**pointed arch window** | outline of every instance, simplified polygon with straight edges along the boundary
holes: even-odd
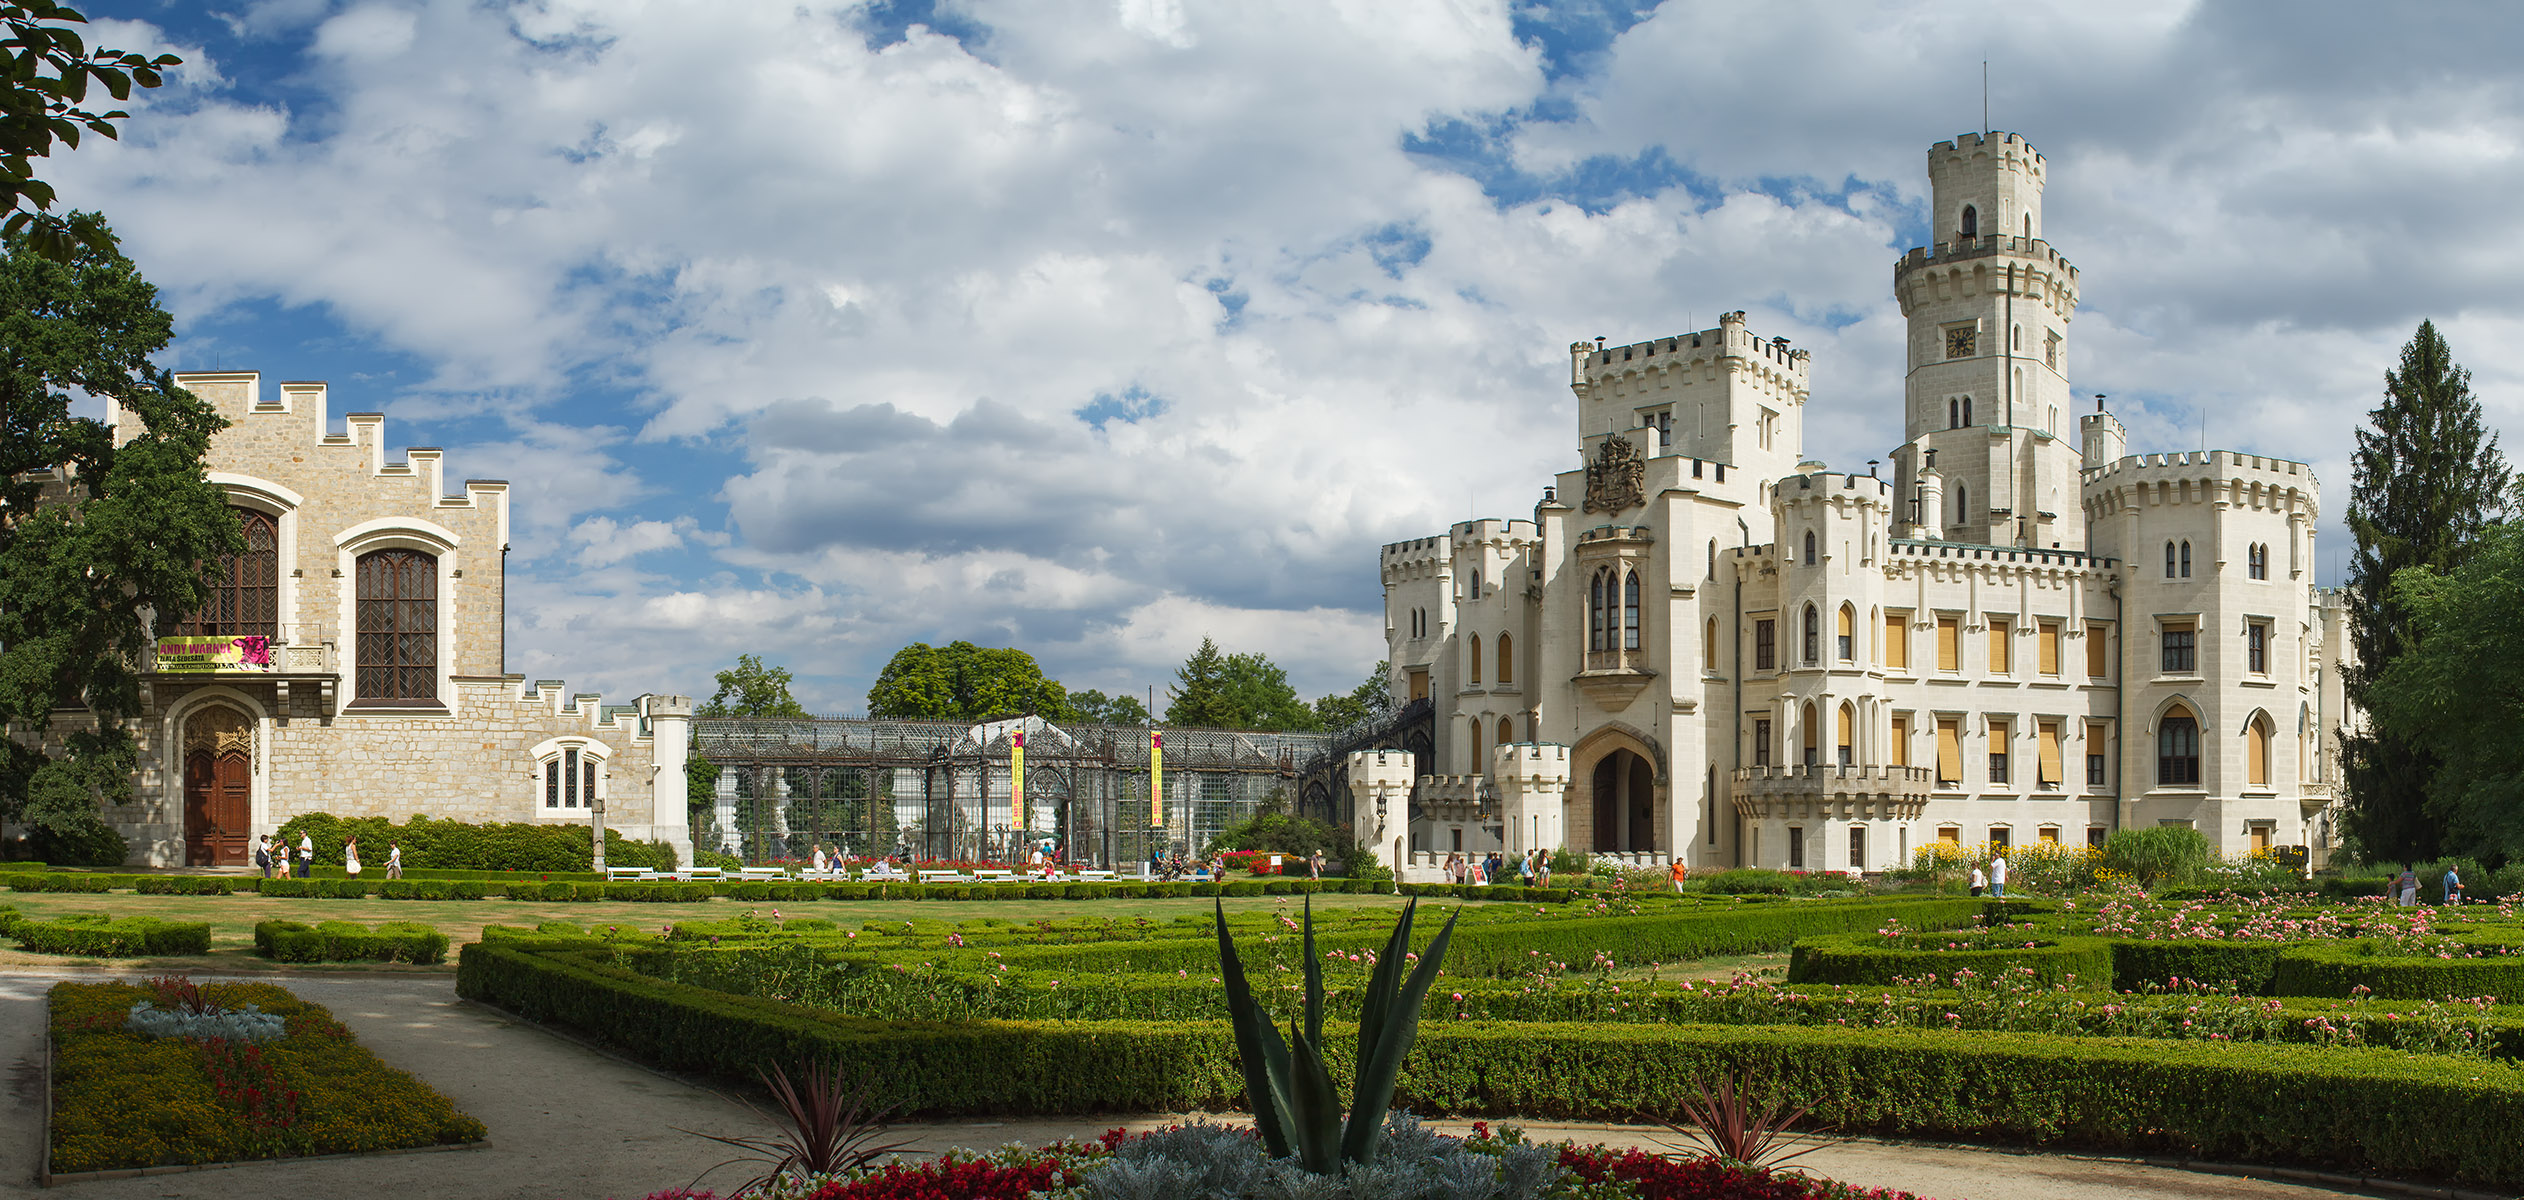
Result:
[[[223,556],[208,576],[208,590],[201,609],[169,631],[178,636],[215,637],[258,637],[277,640],[278,551],[277,522],[269,513],[242,507],[232,507],[245,541],[241,553]]]
[[[2161,786],[2196,786],[2200,780],[2199,732],[2196,719],[2187,708],[2176,707],[2160,720],[2158,731],[2158,756],[2157,783]]]
[[[1609,649],[1607,618],[1607,585],[1606,572],[1598,571],[1593,577],[1590,584],[1589,651],[1600,652]]]
[[[1707,620],[1704,635],[1704,669],[1713,672],[1719,670],[1719,632],[1717,619],[1712,617]]]
[[[2256,718],[2246,729],[2247,753],[2247,785],[2256,788],[2270,787],[2271,729],[2266,719]]]
[[[1960,400],[1949,398],[1949,428],[1959,428],[1961,425]]]
[[[437,557],[419,549],[391,548],[360,555],[356,561],[356,702],[433,702],[437,700],[438,633]]]
[[[1636,571],[1627,573],[1623,586],[1623,607],[1624,615],[1623,650],[1641,649],[1640,581]]]
[[[2180,543],[2180,576],[2186,579],[2191,577],[2191,545],[2187,540]]]
[[[2165,545],[2165,578],[2177,578],[2177,548],[2175,542],[2168,540]]]
[[[1817,561],[1817,541],[1816,536],[1812,531],[1808,531],[1804,534],[1803,547],[1803,561],[1805,565],[1815,565]]]
[[[1510,685],[1514,683],[1514,657],[1513,644],[1510,634],[1504,631],[1498,635],[1496,642],[1496,682],[1501,685]]]
[[[1967,427],[1971,426],[1974,422],[1973,417],[1972,398],[1967,395],[1962,398],[1961,406],[1962,416],[1962,424]]]
[[[1952,501],[1952,509],[1950,525],[1958,529],[1969,523],[1970,506],[1968,485],[1958,482],[1955,486]]]
[[[1813,604],[1807,604],[1803,617],[1803,662],[1809,666],[1819,663],[1820,630],[1819,611]]]
[[[1836,648],[1838,659],[1843,662],[1854,661],[1854,636],[1855,620],[1854,609],[1845,603],[1840,609],[1837,616]]]
[[[1481,640],[1477,634],[1471,634],[1469,638],[1469,649],[1468,660],[1469,674],[1468,679],[1469,683],[1477,685],[1482,682],[1482,652]]]
[[[1854,765],[1854,740],[1855,716],[1853,707],[1845,702],[1838,708],[1836,745],[1837,765],[1848,768]]]
[[[1976,206],[1966,205],[1961,212],[1959,228],[1960,237],[1966,239],[1976,238],[1978,234],[1978,216]]]

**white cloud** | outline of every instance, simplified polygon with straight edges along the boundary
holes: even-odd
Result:
[[[743,650],[787,659],[823,707],[851,708],[877,662],[905,640],[963,637],[1029,646],[1066,679],[1111,689],[1161,677],[1205,632],[1286,662],[1308,693],[1348,687],[1377,652],[1375,547],[1471,515],[1520,515],[1575,451],[1563,348],[1575,337],[1637,338],[1706,326],[1731,308],[1816,354],[1808,451],[1852,467],[1898,440],[1902,329],[1889,269],[1917,225],[1927,145],[1979,120],[1978,59],[1992,59],[1997,115],[2051,155],[2048,231],[2085,272],[2070,361],[2080,393],[2112,392],[2140,447],[2212,442],[2312,460],[2343,508],[2347,435],[2420,315],[2440,317],[2499,423],[2517,423],[2524,356],[2515,352],[2524,101],[2508,69],[2517,31],[2463,12],[2377,24],[2360,12],[2177,4],[2029,6],[1973,16],[1927,6],[1669,4],[1557,82],[1500,0],[1194,6],[1167,0],[973,0],[948,12],[984,32],[971,45],[918,26],[871,46],[863,6],[440,0],[346,8],[273,0],[234,18],[241,61],[299,37],[284,61],[219,62],[197,47],[168,95],[144,98],[126,139],[56,160],[65,195],[106,208],[199,347],[253,346],[248,305],[313,310],[425,370],[393,404],[399,428],[451,422],[451,468],[516,481],[512,665],[547,675],[574,660],[633,690],[693,686]],[[1500,160],[1465,170],[1407,147],[1434,127],[1494,133]],[[1535,171],[1489,194],[1469,173]]]

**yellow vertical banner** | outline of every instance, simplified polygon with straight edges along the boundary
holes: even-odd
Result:
[[[1025,786],[1025,733],[1021,729],[1013,734],[1011,750],[1011,826],[1027,830],[1031,828],[1025,806],[1024,792]]]
[[[1151,790],[1150,815],[1150,828],[1163,828],[1163,736],[1161,731],[1151,730],[1150,782]]]

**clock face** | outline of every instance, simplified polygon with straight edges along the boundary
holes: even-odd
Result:
[[[1948,358],[1968,357],[1975,353],[1976,330],[1969,328],[1958,328],[1946,331],[1946,353]]]

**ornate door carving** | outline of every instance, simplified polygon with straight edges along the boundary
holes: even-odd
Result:
[[[241,865],[250,861],[251,793],[255,745],[253,721],[235,709],[215,705],[198,711],[186,721],[184,736],[184,833],[188,865]]]

